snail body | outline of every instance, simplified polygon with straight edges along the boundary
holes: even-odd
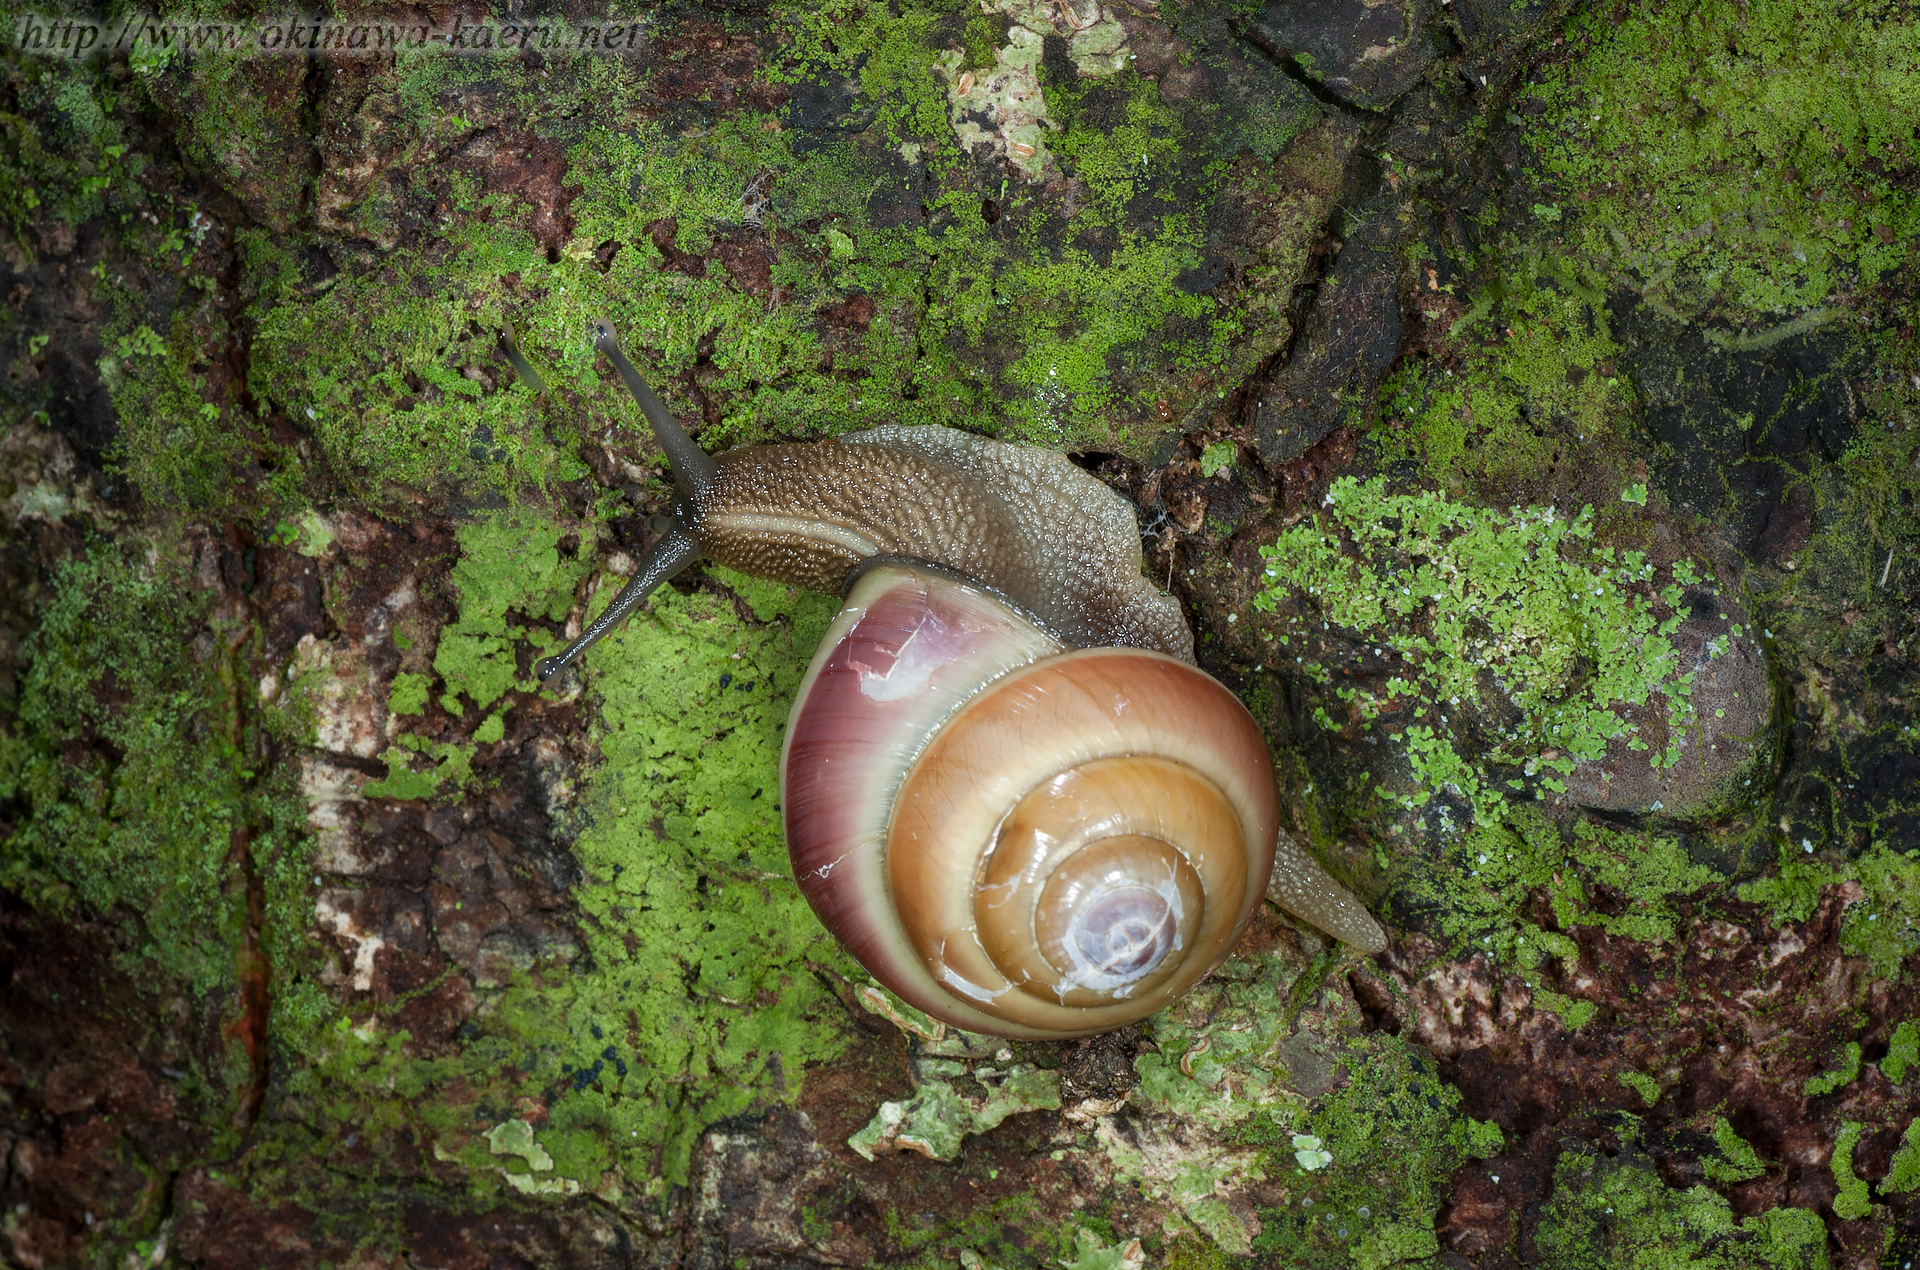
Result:
[[[677,487],[672,524],[607,611],[563,653],[540,664],[542,680],[572,662],[665,581],[703,554],[757,576],[846,595],[799,688],[783,746],[781,803],[796,882],[821,920],[880,982],[925,1013],[970,1031],[1032,1038],[1101,1032],[1149,1014],[1209,973],[1235,944],[1264,896],[1349,943],[1378,952],[1385,938],[1363,907],[1282,832],[1272,765],[1256,724],[1229,691],[1192,664],[1193,639],[1178,605],[1143,579],[1137,526],[1126,502],[1057,453],[989,441],[943,427],[886,427],[815,445],[748,446],[709,458],[678,427],[599,323],[595,344],[612,359],[666,449]]]
[[[832,593],[843,593],[850,570],[870,556],[895,555],[945,566],[1002,592],[1075,646],[1122,645],[1150,648],[1192,662],[1192,635],[1176,601],[1155,591],[1141,574],[1141,543],[1132,510],[1120,496],[1055,452],[995,442],[939,426],[887,426],[820,443],[746,446],[710,458],[684,433],[624,356],[610,325],[597,322],[596,345],[612,359],[667,453],[677,488],[671,525],[606,612],[566,650],[538,667],[542,680],[562,669],[611,630],[659,586],[703,555],[753,575]]]

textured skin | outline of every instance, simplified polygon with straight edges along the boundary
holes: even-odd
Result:
[[[1351,893],[1331,876],[1283,829],[1279,830],[1274,864],[1265,895],[1279,906],[1342,941],[1371,955],[1384,951],[1387,945],[1386,933]]]
[[[1064,641],[1077,647],[1126,646],[1153,649],[1192,663],[1193,637],[1175,600],[1158,593],[1142,575],[1139,531],[1132,509],[1120,496],[1055,452],[987,440],[931,424],[919,427],[888,426],[817,444],[744,447],[716,457],[720,475],[711,497],[701,499],[693,528],[708,556],[744,572],[834,593],[842,590],[848,569],[870,554],[897,554],[941,564],[983,581],[1027,608]],[[778,518],[783,528],[770,533],[767,517]]]

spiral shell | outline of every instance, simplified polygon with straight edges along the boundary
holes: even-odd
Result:
[[[1022,1037],[1077,1035],[1108,1030],[1156,1010],[1210,971],[1235,943],[1264,893],[1278,831],[1277,796],[1266,746],[1244,706],[1205,673],[1163,654],[1132,648],[1069,649],[1029,617],[982,587],[928,569],[886,564],[859,578],[804,678],[785,741],[782,802],[796,881],[824,923],[879,981],[926,1013],[967,1030]]]

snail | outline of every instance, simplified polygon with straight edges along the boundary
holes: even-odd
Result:
[[[670,525],[608,609],[566,649],[537,667],[543,681],[575,661],[666,581],[702,555],[755,575],[845,596],[797,692],[782,752],[781,806],[796,883],[824,924],[879,982],[925,1014],[969,1031],[1033,1039],[1105,1032],[1153,1012],[1204,977],[1227,955],[1264,896],[1339,939],[1373,953],[1386,939],[1367,911],[1281,830],[1278,791],[1265,743],[1244,705],[1193,663],[1193,638],[1178,604],[1143,578],[1137,522],[1127,502],[1056,452],[986,440],[943,426],[884,426],[821,443],[744,446],[709,457],[685,434],[624,355],[611,325],[595,323],[595,347],[609,356],[666,452],[676,489]]]

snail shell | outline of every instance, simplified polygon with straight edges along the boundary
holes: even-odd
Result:
[[[747,446],[710,458],[684,433],[623,355],[610,326],[598,322],[595,334],[667,451],[677,489],[671,525],[608,609],[565,651],[540,663],[542,680],[568,666],[677,572],[705,554],[751,574],[847,595],[803,682],[784,742],[782,804],[797,883],[823,921],[882,983],[925,1012],[968,1030],[1027,1037],[1097,1033],[1151,1013],[1211,970],[1238,938],[1263,895],[1349,944],[1379,952],[1386,938],[1362,906],[1281,831],[1273,770],[1257,726],[1225,688],[1192,665],[1192,636],[1178,604],[1142,578],[1139,531],[1127,502],[1057,453],[985,440],[943,427],[883,427],[822,444]]]
[[[823,922],[876,978],[918,1009],[967,1030],[1027,1038],[1105,1031],[1155,1011],[1213,969],[1240,936],[1264,893],[1279,826],[1276,790],[1266,746],[1243,706],[1210,676],[1166,654],[1131,648],[1071,649],[1004,600],[947,572],[889,562],[859,576],[808,670],[790,720],[782,764],[782,802],[796,881]]]

